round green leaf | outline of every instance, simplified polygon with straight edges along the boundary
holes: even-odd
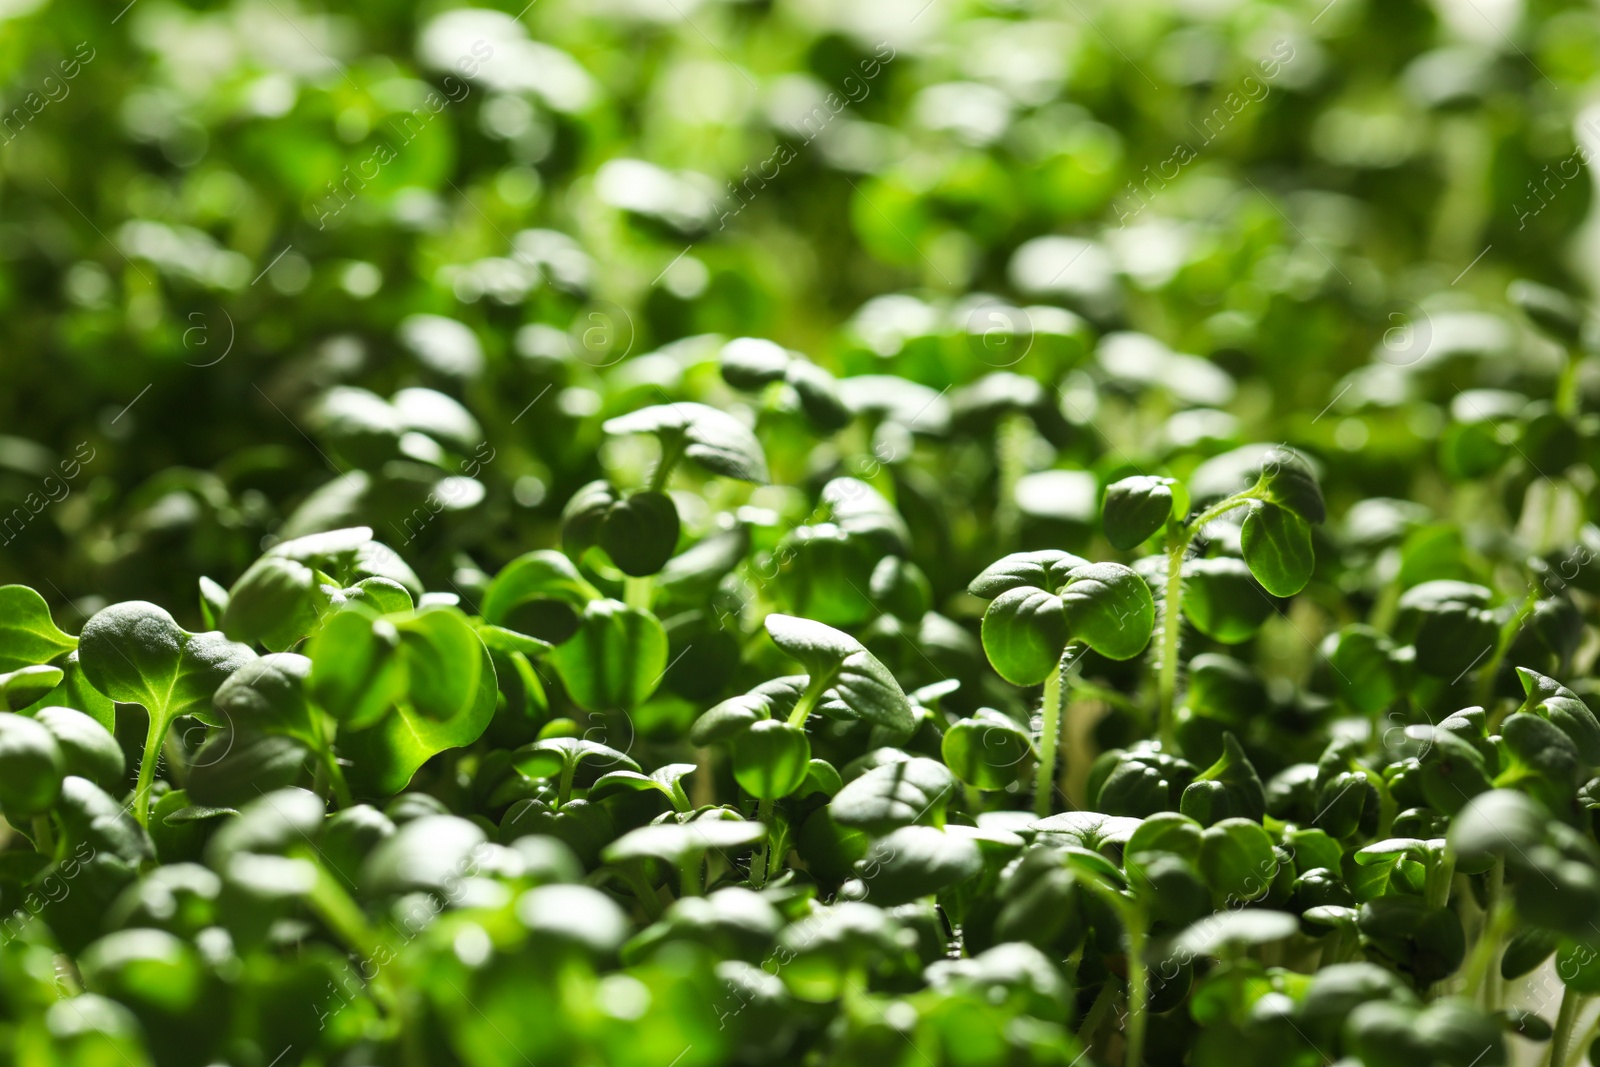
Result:
[[[1154,601],[1145,579],[1131,568],[1115,563],[1093,563],[1072,569],[1061,593],[1061,601],[1072,638],[1082,641],[1108,659],[1125,660],[1137,655],[1148,645],[1154,627]]]
[[[1182,613],[1203,634],[1225,644],[1237,644],[1253,636],[1273,610],[1272,602],[1255,580],[1245,562],[1232,556],[1189,560],[1183,564],[1184,590]]]
[[[1284,507],[1261,502],[1252,502],[1242,526],[1241,537],[1243,556],[1253,575],[1273,595],[1281,597],[1291,596],[1303,589],[1315,568],[1309,526],[1299,515]]]
[[[998,674],[1013,685],[1028,686],[1042,682],[1058,664],[1069,637],[1067,618],[1062,598],[1038,588],[1022,586],[1004,591],[991,601],[983,616],[981,634],[984,650]]]
[[[811,749],[804,730],[779,720],[765,719],[756,722],[734,740],[732,756],[733,773],[741,788],[760,800],[775,800],[793,793],[805,779],[809,769]]]
[[[1138,475],[1125,478],[1107,487],[1102,508],[1102,526],[1108,541],[1117,549],[1128,550],[1135,548],[1161,529],[1172,517],[1174,501],[1172,478]]]
[[[43,813],[54,807],[60,794],[67,763],[53,733],[34,719],[10,713],[0,713],[0,807],[8,817],[21,820]]]
[[[679,538],[679,515],[671,498],[660,492],[645,491],[634,493],[610,506],[605,515],[599,534],[599,545],[625,574],[641,577],[658,573],[673,554]]]

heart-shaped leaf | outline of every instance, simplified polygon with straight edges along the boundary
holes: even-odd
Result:
[[[133,601],[110,606],[93,616],[84,627],[79,650],[81,666],[92,685],[116,701],[141,704],[152,716],[167,720],[190,713],[220,727],[209,708],[217,687],[236,669],[257,657],[247,646],[231,642],[220,632],[191,633],[182,629],[165,610],[147,602]]]
[[[620,570],[631,576],[641,577],[658,573],[676,551],[680,529],[678,512],[670,497],[660,492],[642,491],[631,494],[609,506],[599,533],[599,544]]]

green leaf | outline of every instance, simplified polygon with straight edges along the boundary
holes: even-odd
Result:
[[[359,612],[341,612],[334,615],[306,646],[311,668],[305,683],[308,694],[319,707],[349,729],[362,729],[378,721],[401,699],[407,687],[407,671],[400,655],[401,639],[393,621],[370,618]]]
[[[682,441],[683,454],[712,473],[759,484],[769,480],[765,459],[758,440],[746,426],[730,414],[699,403],[675,402],[643,409],[607,421],[603,428],[607,434],[652,433],[662,440],[665,450]]]
[[[784,377],[799,399],[802,411],[812,426],[824,433],[832,433],[848,426],[853,417],[840,395],[836,379],[824,369],[806,360],[796,359],[788,364]]]
[[[1227,556],[1189,560],[1183,564],[1184,594],[1182,601],[1182,614],[1203,634],[1225,644],[1237,644],[1253,637],[1273,610],[1273,605],[1243,560]]]
[[[909,825],[895,830],[873,843],[854,867],[867,890],[866,901],[881,907],[895,907],[938,892],[978,875],[983,870],[983,859],[978,845],[973,839],[930,826]]]
[[[606,847],[602,855],[606,862],[615,864],[642,859],[655,859],[679,867],[696,856],[712,850],[733,852],[751,847],[766,837],[766,827],[759,822],[720,818],[700,818],[686,823],[670,822],[645,826],[623,835]]]
[[[1265,789],[1255,769],[1232,733],[1223,732],[1223,753],[1214,764],[1200,774],[1185,790],[1180,801],[1180,811],[1204,825],[1209,825],[1228,818],[1241,818],[1259,822],[1266,813]]]
[[[489,652],[476,637],[466,619],[454,608],[425,609],[395,625],[401,633],[401,656],[408,680],[406,695],[393,711],[366,729],[340,733],[339,750],[353,762],[348,774],[351,787],[360,795],[387,796],[403,790],[421,765],[442,751],[472,744],[484,733],[494,715],[498,691],[495,668]],[[463,661],[475,657],[475,665]]]
[[[544,739],[518,749],[511,759],[519,772],[533,778],[555,778],[586,761],[610,772],[619,769],[639,773],[640,765],[625,753],[594,741],[571,737],[555,737]]]
[[[448,721],[469,714],[479,697],[481,676],[486,650],[466,618],[458,609],[442,606],[423,609],[394,620],[400,639],[399,658],[406,670],[406,686],[402,706],[429,720]]]
[[[1515,279],[1507,288],[1507,299],[1516,306],[1541,330],[1567,347],[1574,348],[1580,344],[1585,311],[1573,298],[1557,289],[1525,279]]]
[[[1254,501],[1250,505],[1242,526],[1241,542],[1244,559],[1256,579],[1274,596],[1285,597],[1298,593],[1309,581],[1315,566],[1309,526],[1299,515],[1285,507]]]
[[[1271,840],[1259,824],[1240,817],[1221,821],[1203,832],[1198,865],[1203,878],[1220,900],[1247,901],[1266,895],[1276,877],[1278,865]]]
[[[642,491],[631,494],[609,506],[599,536],[599,544],[620,570],[631,576],[642,577],[660,572],[676,550],[680,529],[678,512],[671,498],[660,492]]]
[[[1497,789],[1476,796],[1466,804],[1452,821],[1447,840],[1460,861],[1486,868],[1489,861],[1533,850],[1543,841],[1549,816],[1535,801],[1513,790]]]
[[[445,899],[459,892],[462,879],[477,871],[479,864],[476,858],[484,849],[487,839],[483,829],[473,821],[450,815],[429,815],[409,821],[377,843],[363,864],[360,882],[367,894],[380,899],[415,891],[432,892]]]
[[[931,759],[916,757],[892,762],[873,768],[845,785],[830,801],[829,809],[833,819],[840,825],[878,833],[915,823],[942,825],[944,809],[956,787],[956,779],[942,763]]]
[[[402,586],[415,598],[423,592],[420,580],[394,550],[374,539],[370,527],[351,527],[307,535],[278,543],[265,553],[266,557],[293,560],[333,577],[340,586],[348,586],[370,577],[386,578]]]
[[[38,702],[62,684],[66,674],[61,668],[45,665],[39,665],[20,668],[0,675],[0,711],[19,711]]]
[[[126,763],[122,750],[113,734],[94,718],[80,711],[65,706],[47,706],[32,712],[32,718],[52,734],[62,754],[64,773],[88,779],[104,789],[121,789],[125,786]]]
[[[1403,634],[1415,644],[1417,669],[1434,676],[1453,680],[1486,661],[1499,639],[1499,624],[1489,605],[1494,594],[1484,586],[1458,581],[1441,579],[1422,583],[1407,590],[1400,598],[1398,635]]]
[[[1298,933],[1300,924],[1295,916],[1285,912],[1260,909],[1222,911],[1202,919],[1182,931],[1173,941],[1173,948],[1191,957],[1198,956],[1221,957],[1232,949],[1253,947],[1287,939]]]
[[[203,620],[209,629],[220,629],[220,623],[228,605],[228,591],[211,578],[203,576],[198,580],[199,592],[199,602]]]
[[[783,380],[793,358],[787,350],[773,341],[751,337],[740,337],[723,344],[720,354],[720,369],[723,379],[734,388],[749,392],[758,391],[775,382]]]
[[[66,761],[53,733],[39,722],[24,716],[0,712],[0,809],[16,823],[54,808],[60,794],[66,770]]]
[[[1102,527],[1108,541],[1117,549],[1133,550],[1164,527],[1174,516],[1174,478],[1138,475],[1125,478],[1107,487],[1102,508]]]
[[[731,739],[743,733],[756,722],[764,719],[786,717],[797,704],[806,684],[806,676],[789,676],[762,683],[750,692],[720,702],[698,718],[690,731],[690,741],[697,746],[705,746]]]
[[[741,788],[759,800],[776,800],[789,795],[799,788],[809,770],[811,747],[803,729],[778,720],[764,719],[756,722],[734,739],[732,755],[733,773]]]
[[[1335,673],[1334,683],[1340,696],[1351,708],[1364,715],[1373,715],[1390,706],[1400,694],[1401,682],[1393,641],[1385,634],[1364,624],[1354,624],[1339,630],[1329,658]]]
[[[1154,602],[1146,581],[1131,568],[1115,563],[1092,563],[1072,569],[1061,592],[1061,600],[1071,635],[1109,659],[1126,660],[1138,655],[1148,644],[1154,627]]]
[[[392,579],[381,577],[368,577],[341,591],[348,605],[367,608],[378,614],[388,614],[411,611],[415,605],[412,595],[405,587]]]
[[[853,637],[829,626],[806,619],[774,613],[765,618],[765,628],[778,648],[807,668],[807,692],[820,691],[824,703],[819,706],[829,714],[861,719],[889,730],[909,733],[914,725],[910,704],[898,682],[884,665]]]
[[[597,599],[585,604],[577,633],[554,649],[547,659],[556,669],[573,701],[586,711],[629,710],[639,706],[656,690],[666,669],[668,644],[664,629],[654,615],[610,599]]]
[[[981,634],[984,650],[997,673],[1013,685],[1028,686],[1039,684],[1057,667],[1069,637],[1068,621],[1062,598],[1039,588],[1024,586],[1007,589],[991,601],[983,616]]]
[[[1526,695],[1523,710],[1538,714],[1559,728],[1570,739],[1584,763],[1591,766],[1600,764],[1600,724],[1593,712],[1577,694],[1553,679],[1523,667],[1517,667],[1517,673]]]
[[[630,792],[651,791],[660,793],[676,806],[687,806],[680,780],[697,770],[697,765],[690,763],[670,763],[647,774],[625,769],[614,770],[602,775],[588,790],[587,799],[593,803]]]
[[[110,606],[89,619],[80,638],[79,656],[85,675],[98,690],[117,701],[140,704],[163,725],[179,715],[192,714],[215,726],[223,725],[211,712],[211,701],[217,689],[232,672],[257,657],[247,646],[229,641],[221,632],[194,633],[182,630],[165,610],[146,602],[132,601]]]
[[[240,728],[223,730],[212,735],[195,754],[185,789],[193,802],[210,807],[237,807],[275,790],[311,780],[307,769],[312,759],[312,752],[305,743],[287,735],[276,735]]]
[[[319,745],[322,739],[320,717],[315,717],[306,702],[306,681],[312,670],[312,662],[307,657],[291,653],[274,653],[247,663],[231,675],[218,689],[213,702],[216,712],[235,728],[243,727],[269,733],[282,733],[297,737],[311,745]]]
[[[258,643],[275,652],[286,650],[316,629],[321,618],[332,606],[331,589],[324,585],[318,573],[310,567],[292,559],[264,555],[246,571],[230,590],[221,628],[229,639],[249,644]]]
[[[989,790],[1001,789],[1021,778],[1032,761],[1037,758],[1032,738],[1024,727],[997,711],[985,708],[979,710],[971,717],[960,720],[947,729],[941,743],[941,755],[946,765],[964,782],[978,789]]]
[[[48,606],[41,595],[29,587],[21,585],[0,585],[0,673],[13,671],[23,667],[47,664],[61,655],[77,647],[79,640],[55,627]]]

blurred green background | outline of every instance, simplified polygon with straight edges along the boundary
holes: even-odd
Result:
[[[125,597],[192,606],[197,574],[229,584],[272,538],[359,522],[373,525],[434,587],[470,584],[522,550],[556,543],[560,507],[573,489],[631,456],[600,452],[603,418],[669,396],[739,407],[714,370],[722,338],[768,336],[845,376],[893,373],[941,392],[1008,369],[1042,382],[1051,416],[1018,454],[1029,472],[1087,467],[1104,479],[1172,454],[1215,455],[1244,442],[1282,440],[1336,463],[1324,474],[1334,516],[1370,495],[1423,499],[1447,518],[1520,508],[1480,492],[1449,493],[1433,457],[1462,390],[1491,387],[1548,396],[1561,357],[1506,308],[1506,283],[1521,276],[1580,291],[1600,267],[1586,161],[1600,139],[1600,111],[1584,112],[1600,69],[1600,13],[1587,3],[1421,0],[992,0],[550,0],[465,8],[442,4],[0,2],[0,582],[28,581],[74,620]],[[1045,480],[1015,501],[991,501],[992,439],[979,432],[898,481],[945,494],[947,593],[994,556],[991,512],[1018,507],[1026,541],[1092,520],[1094,498]],[[778,482],[821,479],[840,456],[801,447],[772,457]],[[437,389],[466,407],[408,413],[401,389]]]

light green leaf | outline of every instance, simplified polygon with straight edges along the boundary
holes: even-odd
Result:
[[[0,585],[0,672],[10,672],[22,667],[47,664],[62,654],[77,647],[78,639],[60,630],[53,622],[48,606],[40,594],[25,585]]]

